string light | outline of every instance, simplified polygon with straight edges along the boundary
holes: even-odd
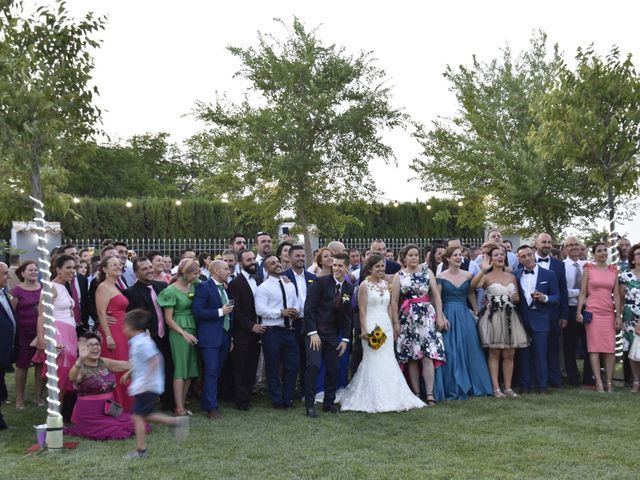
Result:
[[[182,201],[180,200],[176,200],[175,203],[176,206],[180,206],[182,205]]]
[[[457,205],[460,207],[464,206],[463,205],[463,202],[462,201],[458,201]]]
[[[125,205],[127,208],[131,208],[133,204],[131,203],[133,202],[127,201]]]
[[[78,197],[74,197],[73,199],[73,203],[75,204],[79,204],[80,203],[80,199]]]
[[[431,205],[427,205],[426,208],[427,210],[431,210],[432,208],[432,206]]]
[[[35,231],[37,236],[38,266],[41,277],[42,290],[41,294],[43,309],[45,350],[46,358],[45,363],[47,367],[46,375],[47,381],[47,430],[56,433],[47,436],[47,447],[52,448],[62,448],[62,427],[63,423],[60,408],[61,404],[59,400],[60,394],[57,361],[58,356],[56,335],[55,320],[53,316],[53,286],[51,282],[49,251],[47,247],[46,238],[44,203],[35,197],[29,196],[35,205],[34,209],[35,215]]]
[[[393,207],[398,207],[399,205],[398,201],[394,201],[393,205],[395,206]]]

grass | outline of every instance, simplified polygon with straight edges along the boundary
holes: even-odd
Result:
[[[33,425],[45,422],[45,410],[32,404],[18,413],[11,404],[3,406],[3,413],[11,428],[0,433],[0,479],[154,479],[162,479],[279,478],[349,479],[370,478],[502,479],[519,478],[638,478],[638,463],[635,454],[640,423],[635,413],[640,397],[622,389],[612,394],[601,394],[585,389],[568,389],[543,396],[534,394],[514,399],[474,398],[467,401],[442,402],[435,407],[407,412],[371,415],[354,413],[322,414],[315,421],[305,418],[302,404],[290,411],[275,411],[265,397],[257,396],[255,408],[249,412],[240,412],[223,403],[219,421],[209,420],[198,412],[192,419],[190,437],[183,443],[176,443],[169,428],[154,426],[154,432],[147,438],[151,458],[133,461],[122,460],[123,455],[134,448],[134,440],[99,442],[81,439],[77,449],[58,453],[25,454],[26,449],[36,441]],[[11,389],[14,377],[7,375],[7,382]]]

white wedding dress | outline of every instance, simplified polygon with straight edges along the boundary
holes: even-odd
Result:
[[[388,314],[388,307],[390,299],[389,285],[385,280],[376,285],[365,280],[363,284],[368,290],[366,321],[367,332],[371,332],[377,324],[387,336],[386,342],[377,351],[370,348],[367,342],[363,340],[363,359],[357,371],[346,388],[338,393],[337,402],[341,404],[341,411],[359,411],[371,413],[398,411],[403,411],[426,406],[421,400],[412,393],[400,369],[395,357],[392,322]]]

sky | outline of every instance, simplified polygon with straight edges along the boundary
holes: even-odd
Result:
[[[640,36],[636,33],[640,7],[639,2],[609,1],[522,1],[374,2],[326,0],[322,2],[245,0],[241,2],[138,0],[67,0],[67,8],[76,18],[90,11],[107,17],[107,28],[98,35],[103,44],[95,53],[95,82],[101,92],[96,104],[103,110],[103,127],[113,140],[147,132],[169,132],[173,141],[180,142],[203,127],[189,114],[197,101],[214,101],[217,92],[239,101],[247,85],[242,79],[234,78],[240,63],[226,50],[229,45],[246,47],[257,45],[257,31],[284,35],[284,29],[272,20],[278,16],[290,24],[294,14],[309,28],[319,27],[318,36],[326,43],[344,46],[349,54],[372,50],[377,65],[386,71],[393,93],[392,104],[427,126],[436,118],[452,116],[458,106],[442,74],[446,67],[470,63],[473,55],[486,62],[501,55],[500,51],[507,43],[515,53],[526,49],[534,31],[541,29],[548,34],[549,44],[558,43],[566,58],[571,60],[579,46],[595,45],[596,51],[605,55],[615,43],[623,53],[640,54]],[[421,149],[408,133],[394,132],[384,137],[394,149],[398,162],[397,167],[376,160],[370,165],[383,199],[394,201],[426,201],[427,193],[422,191],[409,166]],[[631,240],[640,240],[640,220],[639,216],[619,231],[630,233]]]

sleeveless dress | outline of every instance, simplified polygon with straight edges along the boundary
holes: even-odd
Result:
[[[415,408],[421,408],[426,405],[414,395],[407,384],[395,357],[393,341],[393,332],[392,323],[388,313],[388,307],[390,300],[389,284],[383,281],[376,285],[366,280],[362,283],[368,290],[366,317],[366,328],[370,333],[378,324],[387,336],[386,342],[377,350],[370,348],[365,340],[362,340],[363,358],[356,372],[348,386],[337,399],[343,411],[359,411],[371,413],[398,411],[403,411]]]
[[[183,330],[195,336],[197,335],[196,322],[192,312],[192,300],[195,288],[192,284],[187,294],[179,290],[174,285],[170,285],[162,290],[158,296],[157,301],[159,306],[164,308],[168,307],[173,309],[173,319]],[[199,375],[198,362],[198,353],[196,345],[191,345],[178,333],[173,330],[169,330],[169,339],[174,367],[174,379],[182,379],[197,378]]]
[[[630,269],[619,274],[619,281],[621,284],[621,288],[625,288],[624,304],[623,311],[623,351],[629,351],[629,348],[635,336],[635,328],[640,318],[640,281]]]
[[[111,359],[128,361],[129,357],[128,352],[128,340],[123,329],[125,316],[129,302],[123,294],[120,293],[111,298],[107,306],[107,314],[116,319],[116,323],[109,326],[111,334],[115,343],[115,349],[111,352],[107,347],[106,336],[100,327],[100,334],[102,338],[102,356]],[[131,413],[133,406],[133,398],[128,395],[128,385],[123,385],[120,380],[124,372],[119,373],[114,373],[116,380],[116,384],[114,392],[114,400],[122,406],[125,412]]]
[[[399,316],[400,332],[396,345],[396,356],[399,363],[406,363],[412,360],[419,360],[425,357],[433,359],[436,368],[445,363],[445,353],[442,335],[437,329],[435,309],[431,303],[431,287],[429,283],[428,268],[423,265],[420,271],[407,273],[402,271],[398,272],[400,285],[400,312]]]
[[[16,314],[18,338],[18,352],[16,362],[17,368],[29,368],[33,358],[36,353],[36,348],[31,346],[31,344],[37,335],[37,327],[38,311],[41,292],[41,287],[35,290],[26,290],[19,286],[15,286],[10,292],[13,297],[18,299],[18,305],[15,314]]]
[[[100,358],[96,367],[83,365],[82,370],[83,376],[80,383],[74,384],[78,394],[71,419],[74,425],[63,432],[67,435],[84,437],[95,440],[115,440],[129,438],[134,435],[135,431],[131,417],[128,413],[123,413],[117,417],[106,415],[104,410],[106,402],[113,399],[113,392],[116,385],[116,375],[108,370],[104,361]]]
[[[443,312],[449,322],[449,329],[443,333],[444,345],[448,361],[440,368],[436,370],[434,389],[434,394],[437,400],[466,399],[470,396],[493,395],[493,389],[486,361],[481,348],[474,318],[467,306],[467,296],[471,279],[467,279],[458,287],[447,279],[437,277],[436,282],[441,285]]]
[[[516,287],[512,282],[505,286],[499,283],[493,283],[484,289],[488,302],[481,315],[478,324],[478,331],[480,342],[483,348],[503,349],[524,348],[529,345],[528,337],[512,302],[510,296]]]
[[[69,379],[69,371],[73,366],[77,358],[78,352],[78,345],[75,320],[73,313],[74,302],[65,286],[56,282],[51,282],[56,291],[56,298],[53,304],[53,316],[55,320],[56,338],[57,344],[61,344],[63,348],[59,353],[57,357],[57,375],[59,380],[58,387],[62,391],[69,391],[73,390],[73,384]],[[43,370],[43,375],[46,376],[46,366]]]
[[[613,299],[613,291],[617,278],[617,269],[615,265],[610,265],[607,270],[599,270],[594,264],[588,263],[583,266],[589,270],[588,287],[588,295],[586,310],[594,314],[591,322],[585,325],[588,353],[615,353],[615,317]]]

